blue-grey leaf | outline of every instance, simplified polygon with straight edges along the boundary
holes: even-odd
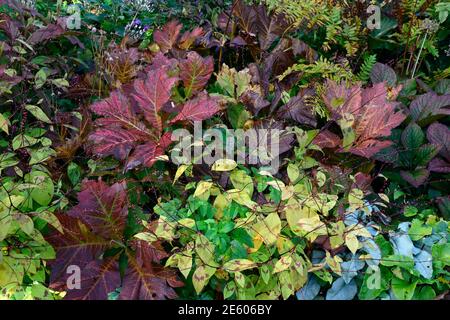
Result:
[[[311,258],[311,262],[314,264],[319,264],[324,260],[326,255],[324,251],[314,250],[313,250]]]
[[[307,282],[304,287],[301,288],[296,294],[298,300],[313,300],[318,294],[320,290],[320,285],[316,279],[313,275],[310,275]]]
[[[350,283],[353,278],[358,275],[358,271],[364,268],[365,264],[365,262],[364,261],[359,259],[359,256],[354,255],[351,260],[347,261],[341,263],[342,278],[343,278],[346,284]]]
[[[326,296],[326,300],[352,300],[355,296],[357,293],[357,286],[354,280],[353,280],[348,284],[346,284],[343,278],[338,278],[333,282],[332,286],[327,292]]]
[[[420,253],[414,256],[415,268],[423,277],[427,279],[431,279],[433,275],[432,259],[432,255],[426,251],[424,250],[420,250],[419,249]]]
[[[392,243],[394,251],[395,254],[402,255],[413,258],[413,251],[414,245],[409,235],[402,232],[400,233],[391,233],[390,236],[390,242]]]
[[[369,266],[378,266],[380,262],[382,254],[380,249],[373,239],[367,239],[362,242],[362,250],[366,252],[370,255],[372,259],[367,259],[366,261]]]

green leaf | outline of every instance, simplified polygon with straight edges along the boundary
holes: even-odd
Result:
[[[26,105],[25,107],[33,116],[39,120],[49,124],[53,123],[52,122],[45,113],[42,109],[37,106],[33,105]]]
[[[35,184],[40,186],[31,190],[30,193],[32,199],[42,206],[47,206],[51,201],[53,197],[54,191],[54,186],[53,182],[49,176],[45,173],[40,171],[34,171],[24,176],[25,182]]]
[[[400,300],[411,300],[414,294],[415,289],[417,284],[417,280],[411,283],[408,281],[402,280],[396,277],[394,277],[391,284],[392,286],[392,290],[396,298]]]
[[[424,224],[421,220],[415,219],[414,219],[408,232],[408,233],[413,241],[416,241],[428,235],[431,235],[432,231],[432,227],[424,225]]]
[[[81,175],[81,169],[76,163],[72,162],[71,162],[68,167],[67,169],[67,173],[70,180],[73,186],[78,185],[76,184],[80,181]]]
[[[29,152],[31,157],[30,156],[29,166],[43,162],[47,160],[51,157],[56,155],[56,151],[50,148],[46,147],[42,147],[34,150],[32,149],[28,149]]]
[[[12,144],[13,150],[16,150],[20,148],[28,147],[35,144],[39,142],[39,140],[34,138],[33,137],[22,134],[19,134],[13,139]]]
[[[403,213],[405,217],[410,217],[414,216],[418,213],[418,209],[416,207],[412,206],[406,206]]]
[[[401,140],[403,145],[406,149],[406,150],[414,152],[423,144],[425,137],[425,135],[421,129],[416,123],[412,122],[411,122],[402,133]]]
[[[37,89],[41,89],[39,88],[43,87],[47,80],[47,74],[46,72],[47,68],[45,67],[43,68],[42,68],[36,73],[35,78],[35,88]]]
[[[3,208],[2,210],[2,206],[0,203],[0,241],[3,241],[8,235],[9,230],[11,226],[12,220],[11,212],[10,212],[9,208]]]

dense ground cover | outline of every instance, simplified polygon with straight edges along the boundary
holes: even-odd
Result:
[[[450,91],[449,2],[418,0],[386,1],[285,0],[279,1],[162,1],[154,0],[62,1],[0,0],[0,298],[5,299],[325,299],[329,300],[374,299],[446,299],[449,290],[450,148]]]

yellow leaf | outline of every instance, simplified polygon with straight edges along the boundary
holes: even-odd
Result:
[[[175,183],[188,168],[190,166],[183,164],[179,166],[176,172],[173,182],[174,185]]]
[[[230,272],[237,272],[257,267],[256,263],[250,260],[246,259],[235,259],[225,263],[223,266],[224,269]]]
[[[0,130],[4,131],[7,134],[9,134],[9,127],[10,123],[8,119],[2,114],[0,112]]]
[[[223,211],[230,203],[227,198],[223,194],[219,194],[216,198],[213,204],[213,205],[216,210],[215,217],[216,219],[220,219],[223,215]]]
[[[253,181],[251,177],[243,170],[234,170],[230,175],[230,180],[235,189],[239,190],[240,191],[245,191],[249,196],[251,198],[253,194],[254,188]]]
[[[189,228],[194,228],[196,224],[195,220],[194,220],[190,218],[183,218],[185,219],[180,219],[178,222],[178,224],[184,227]]]
[[[213,276],[217,269],[206,265],[200,265],[195,271],[192,278],[194,288],[198,295],[200,293],[208,282],[211,277]]]
[[[350,233],[349,233],[345,235],[345,241],[346,245],[350,251],[354,254],[355,254],[359,247],[359,242],[357,238],[354,234]]]
[[[210,191],[214,183],[205,181],[200,181],[198,184],[196,189],[194,193],[194,197],[196,197],[202,200],[208,200],[208,199],[210,195]]]
[[[195,241],[195,250],[198,255],[202,261],[202,262],[211,266],[217,267],[218,266],[214,259],[215,246],[203,235],[202,234],[198,234]]]
[[[211,170],[216,171],[223,172],[230,171],[236,168],[237,167],[237,163],[234,160],[230,159],[218,159],[213,165]]]
[[[292,257],[290,253],[289,255],[285,255],[280,258],[276,263],[274,267],[273,274],[284,271],[288,269],[292,263]]]
[[[138,239],[142,240],[146,242],[151,243],[155,241],[157,241],[158,237],[157,239],[156,235],[149,232],[143,232],[136,234],[134,237]]]
[[[243,288],[245,285],[245,276],[240,272],[235,272],[235,280],[238,285]]]
[[[271,245],[275,243],[281,231],[281,221],[279,217],[277,212],[273,212],[266,217],[263,221],[260,221],[253,226],[254,232],[260,236],[266,244]]]

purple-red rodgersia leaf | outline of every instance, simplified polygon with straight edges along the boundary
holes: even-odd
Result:
[[[256,24],[257,19],[257,15],[256,11],[253,6],[246,5],[243,0],[237,0],[233,5],[233,13],[232,11],[233,16],[237,18],[238,23],[240,27],[247,35],[251,36],[255,36],[257,32],[258,28]]]
[[[433,92],[430,92],[419,96],[411,103],[410,108],[410,112],[412,119],[420,124],[422,124],[427,121],[432,117],[450,115],[450,95],[444,95],[440,96]]]
[[[108,186],[104,181],[85,180],[82,184],[81,192],[78,193],[78,205],[69,210],[68,215],[78,219],[91,228],[93,232],[105,238],[114,239],[121,239],[126,222],[128,211],[126,185],[124,182],[115,184]]]
[[[164,104],[168,102],[171,96],[171,90],[179,79],[176,77],[169,77],[165,67],[161,67],[153,72],[148,73],[146,80],[139,79],[135,80],[134,85],[135,93],[131,94],[138,104],[139,109],[143,114],[145,118],[154,129],[158,138],[161,134],[162,130],[162,121],[159,112]]]
[[[331,131],[326,130],[321,132],[314,138],[313,143],[320,147],[321,148],[326,148],[333,149],[339,146],[341,142],[341,138],[337,135],[331,132]]]
[[[98,260],[92,261],[85,267],[81,270],[79,288],[66,288],[67,295],[63,298],[66,300],[108,300],[108,294],[120,287],[121,282],[119,268],[117,260],[112,258],[105,260]]]
[[[175,272],[158,264],[153,262],[155,260],[154,251],[148,244],[142,241],[135,241],[135,253],[127,251],[128,264],[128,268],[125,274],[119,299],[122,300],[158,300],[173,299],[177,297],[176,293],[172,287],[180,286],[182,285],[178,280]]]
[[[401,170],[400,173],[401,177],[404,179],[413,186],[417,188],[418,187],[425,183],[429,176],[429,171],[426,169],[417,169],[413,171],[407,171]]]
[[[45,239],[54,247],[56,254],[56,259],[50,262],[51,269],[50,282],[50,287],[57,290],[66,290],[67,280],[74,270],[70,271],[74,266],[82,270],[90,263],[100,258],[103,253],[111,244],[111,239],[105,239],[93,233],[89,228],[78,219],[65,214],[57,216],[63,228],[64,233],[54,232]]]
[[[180,49],[185,50],[189,49],[194,43],[196,40],[204,35],[204,31],[202,27],[197,27],[192,30],[193,31],[188,31],[184,32],[180,39],[179,38],[178,46]]]
[[[174,20],[168,23],[160,30],[156,30],[153,35],[154,41],[160,47],[161,52],[165,53],[174,47],[177,42],[182,26],[178,21]]]
[[[128,99],[123,94],[118,91],[114,91],[109,98],[99,101],[91,106],[91,110],[96,114],[103,117],[96,120],[95,123],[98,129],[89,136],[94,153],[104,157],[105,156],[112,155],[120,160],[125,159],[136,144],[149,139],[150,135],[146,127],[138,118],[132,109]]]
[[[323,97],[326,105],[331,113],[334,120],[339,123],[343,132],[346,130],[352,133],[353,138],[349,144],[341,147],[340,152],[349,152],[364,157],[369,158],[383,149],[390,146],[392,142],[385,139],[391,135],[391,130],[401,124],[406,117],[402,112],[396,112],[396,103],[388,100],[388,95],[386,87],[382,84],[376,85],[371,88],[363,89],[357,85],[347,89],[344,84],[337,84],[332,81],[327,81],[327,92]]]
[[[449,162],[450,162],[450,130],[447,126],[440,123],[433,123],[428,127],[427,132],[427,137],[430,142],[440,148],[439,154]]]
[[[218,103],[217,99],[209,97],[205,94],[200,94],[197,98],[190,100],[184,104],[182,110],[178,113],[176,117],[171,120],[171,124],[180,121],[188,121],[192,122],[197,121],[202,121],[210,118],[218,112],[220,111],[220,107]]]
[[[306,105],[304,100],[306,95],[310,94],[314,91],[310,90],[306,90],[301,92],[296,96],[290,99],[287,104],[281,107],[278,112],[279,117],[283,119],[291,119],[297,122],[297,123],[314,127],[317,125],[316,117],[315,117],[312,109],[310,106]]]
[[[192,51],[187,54],[187,58],[182,60],[180,63],[180,73],[179,75],[183,83],[187,97],[189,97],[193,94],[201,91],[205,87],[211,76],[214,70],[214,65],[212,57],[208,57],[204,58],[197,53]]]

